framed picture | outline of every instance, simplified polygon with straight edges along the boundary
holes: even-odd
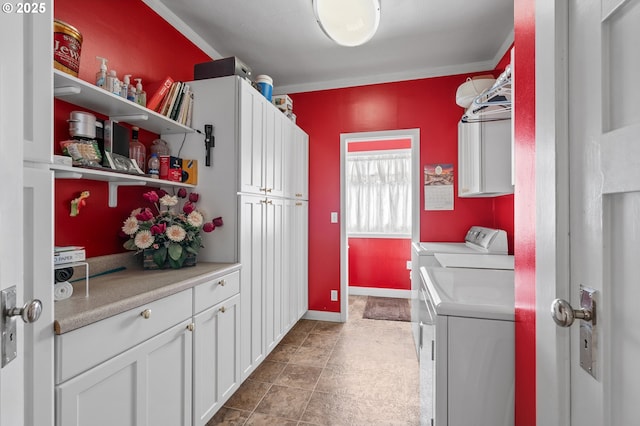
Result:
[[[135,160],[129,158],[121,155],[110,152],[105,151],[105,156],[107,160],[108,166],[115,171],[119,171],[127,173],[144,175],[144,173],[137,164]]]

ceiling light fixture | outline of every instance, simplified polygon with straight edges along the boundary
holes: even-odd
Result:
[[[327,36],[338,44],[344,46],[357,46],[363,44],[371,39],[376,32],[379,25],[380,17],[380,0],[312,0],[315,17],[320,27]]]

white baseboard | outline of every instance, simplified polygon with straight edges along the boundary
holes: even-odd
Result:
[[[350,295],[368,296],[383,297],[398,298],[402,298],[411,299],[411,290],[392,289],[378,288],[369,287],[349,286],[348,291]]]
[[[342,322],[341,315],[339,312],[331,312],[321,311],[309,310],[301,317],[304,319],[324,321],[335,322]]]

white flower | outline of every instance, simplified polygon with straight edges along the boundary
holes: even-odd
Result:
[[[124,224],[121,229],[124,233],[128,235],[132,235],[136,233],[137,232],[139,228],[138,221],[135,217],[136,216],[131,216],[125,220]]]
[[[198,227],[202,226],[204,219],[202,215],[202,214],[197,211],[193,211],[188,215],[186,220],[191,226]]]
[[[186,231],[181,227],[177,225],[172,225],[166,229],[166,234],[168,238],[172,241],[176,242],[180,242],[183,241],[186,235]]]
[[[135,237],[134,242],[137,247],[141,249],[144,249],[149,247],[153,244],[154,240],[153,236],[149,230],[141,230]]]
[[[142,212],[142,208],[136,208],[138,209],[134,209],[131,213],[130,216],[136,217],[135,216]]]
[[[170,207],[174,206],[178,204],[178,197],[176,196],[171,196],[167,194],[167,195],[164,196],[159,200],[161,205],[165,206]]]

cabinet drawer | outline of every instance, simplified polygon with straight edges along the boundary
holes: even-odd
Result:
[[[234,272],[207,283],[199,285],[194,288],[194,313],[198,313],[212,306],[217,304],[239,292],[240,280],[238,271]]]
[[[56,365],[55,371],[56,377],[56,385],[154,336],[191,316],[192,312],[192,290],[189,289],[116,315],[70,332],[55,337]],[[148,318],[143,314],[148,312]]]

